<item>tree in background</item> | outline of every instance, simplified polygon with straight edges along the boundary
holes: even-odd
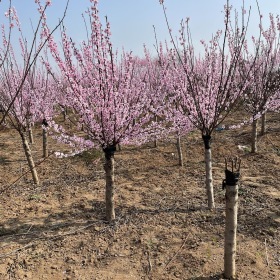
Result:
[[[66,8],[63,16],[56,27],[50,31],[47,25],[46,10],[52,1],[46,1],[45,5],[41,5],[40,1],[34,1],[38,7],[39,19],[33,31],[33,36],[30,43],[24,36],[15,8],[10,7],[5,15],[10,19],[10,24],[9,28],[13,28],[12,35],[18,35],[17,39],[21,52],[19,58],[14,54],[15,44],[11,45],[11,32],[9,31],[7,36],[4,25],[2,28],[2,40],[3,46],[0,50],[0,56],[2,60],[0,71],[1,88],[0,89],[0,103],[4,112],[0,124],[2,124],[5,119],[13,128],[17,130],[20,135],[25,153],[34,183],[39,185],[39,181],[31,151],[26,135],[30,127],[36,120],[36,115],[33,113],[35,108],[34,103],[36,99],[36,90],[40,90],[37,83],[35,71],[36,71],[36,62],[39,55],[53,32],[58,28],[65,16]]]
[[[173,44],[178,59],[174,60],[174,64],[179,66],[170,68],[172,77],[177,80],[181,79],[185,80],[184,87],[180,90],[181,94],[180,99],[185,113],[194,126],[201,131],[205,149],[206,179],[206,186],[209,210],[215,207],[214,199],[212,171],[211,140],[212,133],[231,111],[239,97],[243,94],[250,70],[241,77],[238,73],[238,66],[242,55],[249,18],[245,23],[245,10],[242,11],[242,26],[238,28],[238,20],[237,15],[233,24],[231,21],[231,9],[228,2],[225,6],[225,24],[224,31],[219,30],[212,38],[208,45],[205,41],[200,41],[204,49],[204,54],[199,56],[195,56],[188,19],[181,22],[180,36],[179,41],[181,48],[179,49],[176,44],[171,33],[165,8],[163,1],[161,1],[167,24]],[[182,67],[182,71],[178,71],[178,67]]]
[[[280,24],[279,17],[275,17],[270,13],[270,26],[266,31],[261,24],[260,27],[260,31],[262,36],[260,41],[253,37],[252,41],[255,51],[251,52],[245,47],[246,57],[241,63],[241,67],[246,73],[251,67],[251,73],[250,78],[243,96],[244,107],[247,112],[249,112],[253,119],[252,126],[252,131],[251,152],[253,153],[257,152],[257,126],[258,118],[262,116],[262,134],[265,134],[265,117],[266,113],[273,105],[277,100],[277,95],[279,91],[280,83],[279,79],[280,51]]]
[[[0,121],[0,125],[3,123],[15,101],[22,92],[22,88],[28,75],[36,61],[40,53],[48,41],[52,34],[56,31],[63,21],[66,15],[69,0],[68,0],[61,20],[59,20],[57,25],[52,29],[48,28],[47,21],[46,10],[51,5],[51,1],[47,0],[43,6],[39,0],[35,0],[39,14],[39,18],[34,26],[33,35],[29,43],[24,36],[23,31],[20,25],[19,19],[15,8],[11,7],[11,0],[10,2],[10,6],[8,10],[5,14],[9,21],[9,27],[2,26],[2,46],[0,49],[0,63],[1,68],[9,68],[8,56],[14,56],[13,50],[11,46],[11,40],[13,36],[17,36],[17,40],[22,53],[22,62],[17,61],[21,68],[21,74],[17,78],[19,81],[14,89],[14,93],[10,103],[1,104],[3,115]],[[8,33],[6,29],[9,29]]]

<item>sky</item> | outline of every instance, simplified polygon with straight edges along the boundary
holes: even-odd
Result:
[[[132,51],[134,55],[143,56],[143,44],[146,44],[149,49],[154,52],[155,39],[153,26],[155,25],[158,41],[170,40],[162,8],[158,0],[99,0],[99,6],[100,16],[103,21],[106,15],[111,25],[113,47],[119,49],[123,47],[128,51]],[[226,0],[165,0],[165,5],[169,23],[171,27],[174,37],[178,36],[178,32],[181,19],[190,18],[190,26],[193,40],[195,47],[200,48],[200,40],[210,40],[212,35],[219,29],[223,29],[223,7],[226,3]],[[70,0],[65,22],[67,29],[73,40],[79,43],[86,38],[86,34],[83,20],[81,16],[90,5],[90,0]],[[17,10],[23,28],[24,36],[31,38],[32,34],[31,23],[35,24],[38,17],[34,0],[12,0],[13,4]],[[52,4],[47,12],[47,16],[50,26],[54,26],[62,16],[67,0],[52,0]],[[267,25],[269,13],[280,14],[280,0],[259,0],[259,4],[264,24]],[[249,26],[249,31],[250,35],[256,35],[259,22],[259,18],[257,6],[255,0],[244,0],[246,11],[251,5],[251,14]],[[0,23],[2,24],[5,20],[3,16],[9,0],[2,0],[0,7]],[[240,12],[243,0],[230,0],[230,4]],[[59,33],[55,36],[59,41]],[[45,0],[40,0],[43,4]]]

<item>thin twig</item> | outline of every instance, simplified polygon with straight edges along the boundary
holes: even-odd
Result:
[[[149,266],[148,268],[148,272],[149,274],[152,270],[152,266],[150,257],[150,253],[151,252],[147,251],[148,259]]]
[[[265,238],[265,246],[266,260],[267,266],[269,266],[269,261],[267,247],[267,242]]]
[[[185,245],[187,240],[189,237],[190,233],[189,233],[182,244],[178,250],[174,255],[167,263],[164,268],[165,271],[170,264],[177,256],[181,250],[182,250]]]

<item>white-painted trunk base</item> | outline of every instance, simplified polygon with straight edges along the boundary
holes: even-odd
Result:
[[[215,208],[214,195],[213,187],[212,168],[212,162],[211,153],[211,149],[205,149],[205,156],[206,174],[206,187],[208,202],[208,207],[209,209],[213,209]]]
[[[238,185],[232,186],[226,186],[226,195],[225,193],[226,201],[226,217],[225,232],[224,255],[224,276],[228,279],[234,279],[236,275],[236,242],[237,224],[238,202]]]

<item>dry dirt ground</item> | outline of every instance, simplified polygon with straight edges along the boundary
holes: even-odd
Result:
[[[179,167],[176,153],[175,140],[161,141],[156,149],[151,143],[141,147],[124,147],[115,155],[116,163],[116,220],[110,224],[104,221],[104,176],[101,153],[97,151],[70,158],[59,159],[51,156],[38,167],[41,184],[37,186],[32,183],[30,174],[24,175],[27,168],[19,137],[15,131],[10,129],[2,129],[0,133],[0,188],[1,192],[0,215],[0,279],[27,279],[38,280],[42,279],[61,280],[65,279],[83,280],[184,279],[222,279],[225,214],[224,192],[221,187],[224,176],[224,156],[239,155],[242,161],[239,200],[237,259],[238,279],[280,279],[280,121],[280,114],[271,114],[268,119],[268,133],[258,139],[259,152],[251,155],[248,149],[239,150],[237,145],[249,145],[251,128],[247,126],[235,131],[226,130],[214,133],[212,148],[216,210],[211,212],[206,207],[206,193],[204,187],[204,165],[202,141],[199,132],[192,132],[183,139],[185,166]],[[34,132],[35,140],[32,149],[36,163],[42,161],[41,131],[38,126]],[[54,150],[59,147],[52,141],[50,149]],[[22,174],[22,179],[12,184]]]

